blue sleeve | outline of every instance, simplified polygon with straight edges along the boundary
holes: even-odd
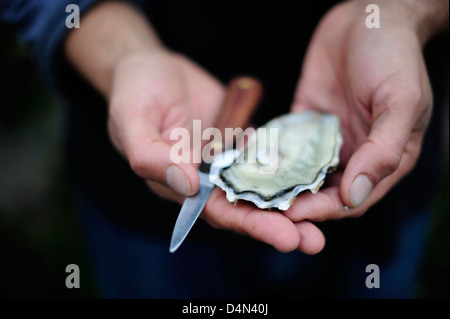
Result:
[[[46,8],[51,1],[28,1],[18,0],[14,1],[10,0],[0,0],[0,20],[15,26],[22,39],[25,42],[29,43],[37,38],[37,30],[40,28],[39,23],[43,21],[38,19],[38,12]]]
[[[30,46],[37,61],[38,66],[46,81],[52,88],[57,89],[57,61],[61,59],[62,50],[61,49],[63,41],[66,35],[70,30],[66,26],[66,19],[71,12],[66,12],[67,5],[72,4],[78,5],[81,18],[88,9],[102,0],[0,0],[0,19],[5,22],[14,26],[18,33],[21,40]],[[141,1],[132,1],[142,7]]]

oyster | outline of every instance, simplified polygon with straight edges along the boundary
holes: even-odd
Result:
[[[274,118],[251,135],[246,145],[239,149],[227,151],[216,157],[212,163],[209,177],[210,181],[224,190],[228,201],[234,203],[240,199],[251,201],[261,209],[277,208],[281,210],[287,210],[301,191],[309,190],[313,193],[317,192],[323,183],[327,173],[335,169],[339,162],[339,154],[343,141],[339,119],[336,115],[312,111],[306,111],[299,113],[290,113]]]

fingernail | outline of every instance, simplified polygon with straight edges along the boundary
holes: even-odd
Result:
[[[166,181],[168,186],[175,191],[180,194],[184,196],[188,196],[190,193],[191,189],[190,187],[190,183],[188,178],[184,172],[176,166],[171,166],[167,169],[166,174]]]
[[[353,207],[359,207],[367,198],[372,190],[373,186],[372,183],[367,176],[366,176],[362,174],[356,177],[351,186],[350,191],[350,200]]]

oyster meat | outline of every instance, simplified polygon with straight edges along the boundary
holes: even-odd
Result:
[[[327,173],[335,169],[339,163],[339,154],[343,141],[339,119],[336,115],[309,110],[299,113],[291,113],[276,117],[260,128],[249,137],[247,144],[239,149],[227,151],[216,157],[212,163],[209,177],[210,181],[224,190],[228,201],[234,203],[240,199],[251,201],[261,209],[277,208],[281,210],[287,210],[300,192],[309,190],[313,193],[317,192],[323,183]]]

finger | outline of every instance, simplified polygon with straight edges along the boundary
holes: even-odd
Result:
[[[117,144],[121,144],[122,150],[129,162],[131,167],[136,174],[142,178],[162,184],[167,186],[179,194],[185,196],[193,195],[198,191],[199,185],[199,179],[197,171],[190,162],[189,158],[183,161],[174,162],[171,157],[171,150],[172,146],[161,137],[160,128],[162,117],[157,108],[149,104],[148,106],[139,108],[135,107],[132,111],[126,108],[110,107],[110,115],[112,124],[110,126],[111,135],[116,136],[116,140],[121,140]]]
[[[345,206],[340,197],[339,187],[335,186],[326,188],[314,194],[310,192],[305,192],[299,195],[288,210],[284,212],[284,215],[292,221],[299,221],[308,220],[316,222],[332,219],[336,219],[353,216],[353,212],[345,208]]]
[[[356,208],[352,208],[345,205],[341,198],[339,186],[333,186],[325,188],[314,194],[307,192],[300,194],[289,209],[283,214],[294,222],[306,220],[317,222],[333,219],[338,219],[348,217],[359,217],[373,204],[383,197],[389,189],[393,187],[397,181],[409,171],[414,165],[420,151],[420,147],[421,143],[418,139],[419,135],[414,135],[408,142],[398,168],[396,171],[385,178],[377,184],[364,204]],[[333,176],[337,180],[339,177],[340,173],[334,173]]]
[[[282,252],[288,252],[297,249],[299,245],[299,233],[295,225],[286,217],[278,212],[261,210],[257,208],[252,204],[240,200],[235,206],[226,200],[225,193],[219,189],[216,188],[212,193],[207,203],[202,217],[213,227],[223,229],[232,230],[238,233],[247,235],[255,239],[273,246],[273,247]]]
[[[186,196],[193,195],[198,191],[199,185],[198,173],[194,167],[188,162],[179,162],[175,164],[170,156],[171,152],[171,146],[166,141],[162,140],[158,132],[153,128],[146,128],[142,127],[142,131],[129,137],[133,140],[129,153],[130,164],[134,172],[142,178],[154,181],[166,185],[179,194]]]
[[[318,253],[324,248],[325,244],[325,238],[323,234],[313,223],[307,221],[303,221],[295,224],[300,236],[300,242],[298,248],[301,251],[306,254],[313,255]]]
[[[354,208],[349,209],[349,214],[353,216],[358,216],[364,213],[371,206],[383,197],[395,184],[413,168],[415,164],[420,153],[421,145],[421,140],[424,136],[419,136],[419,134],[414,134],[408,142],[401,160],[397,169],[393,173],[386,177],[377,184],[372,191],[366,200],[361,206]]]
[[[383,85],[374,93],[373,104],[373,123],[368,137],[358,150],[352,155],[348,162],[341,181],[341,197],[346,204],[352,207],[360,207],[368,197],[377,184],[397,170],[402,159],[406,144],[411,136],[413,127],[417,121],[417,113],[413,111],[419,102],[414,97],[406,96],[403,94],[395,94],[395,86],[389,87]]]

